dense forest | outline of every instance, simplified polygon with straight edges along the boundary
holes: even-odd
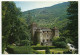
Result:
[[[72,40],[68,37],[69,38],[66,37],[71,35],[68,34],[72,34],[68,32],[72,29],[73,30],[75,30],[74,33],[76,30],[76,35],[78,35],[78,3],[74,1],[75,2],[66,2],[54,5],[50,7],[48,7],[36,9],[31,10],[23,12],[22,15],[23,18],[28,19],[26,18],[28,14],[28,12],[31,12],[32,20],[36,23],[41,27],[45,27],[52,28],[56,26],[58,28],[59,28],[61,38],[62,37],[63,37],[67,38],[68,40],[66,41],[68,42],[72,42]],[[70,24],[72,20],[71,19],[73,19],[73,20],[76,19],[74,23],[73,21],[71,25],[73,26],[70,26],[69,22]],[[77,40],[74,41],[76,42],[78,42],[78,38]],[[72,18],[72,15],[75,15],[75,17],[73,16]],[[67,29],[72,28],[69,30]],[[75,34],[73,35],[74,37],[75,35]],[[72,32],[74,31],[70,31]],[[75,43],[77,44],[79,43]]]
[[[66,2],[62,3],[49,7],[41,8],[28,11],[22,12],[21,12],[20,8],[17,8],[14,2],[4,1],[2,3],[2,52],[4,52],[5,48],[10,48],[8,47],[14,44],[16,44],[18,46],[26,46],[26,48],[24,49],[28,50],[23,52],[26,52],[28,54],[34,53],[38,53],[37,51],[33,51],[33,49],[31,47],[33,43],[31,39],[31,23],[33,22],[37,23],[40,27],[46,27],[51,28],[55,27],[55,26],[59,28],[60,32],[60,38],[53,38],[53,40],[52,40],[54,44],[56,47],[65,48],[68,42],[69,43],[70,43],[74,45],[77,50],[78,53],[78,2],[75,1],[71,2]],[[48,47],[46,47],[46,53],[50,52]]]
[[[20,18],[21,14],[21,12],[19,8],[17,8],[14,2],[2,2],[2,42],[3,50],[5,50],[3,49],[9,45],[9,44],[18,43],[18,45],[22,43],[21,42],[24,42],[26,46],[29,46],[30,46],[30,36],[31,38],[29,31],[30,33],[28,26],[28,24],[27,24],[25,19],[24,18]],[[28,47],[29,49],[27,50],[30,50],[30,48]],[[23,40],[24,41],[22,41],[22,40]]]
[[[69,3],[70,2],[65,2],[63,3],[57,4],[50,7],[40,8],[28,11],[26,11],[22,13],[22,17],[26,18],[27,17],[27,13],[30,12],[31,12],[32,18],[32,20],[38,24],[40,26],[45,27],[45,26],[50,28],[54,28],[52,27],[56,26],[61,29],[63,25],[63,27],[66,25],[67,21],[67,14],[66,16],[67,12],[66,11],[68,7]],[[56,14],[57,14],[57,15],[56,16]],[[42,23],[42,21],[43,21],[43,22]],[[64,22],[64,23],[63,24],[63,22]]]

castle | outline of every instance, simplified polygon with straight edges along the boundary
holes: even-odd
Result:
[[[46,46],[52,46],[52,41],[53,37],[59,37],[59,31],[55,26],[53,29],[47,28],[38,27],[36,23],[32,23],[31,27],[32,25],[32,31],[31,29],[32,33],[31,31],[32,35],[32,39],[34,43],[37,42],[41,45]],[[39,41],[36,41],[37,40]]]

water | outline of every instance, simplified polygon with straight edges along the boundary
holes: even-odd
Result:
[[[76,50],[74,46],[72,44],[68,43],[66,44],[68,45],[70,50],[75,51]]]

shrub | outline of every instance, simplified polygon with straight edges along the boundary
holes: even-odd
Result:
[[[9,53],[13,53],[14,55],[14,50],[11,48],[7,47],[7,52]]]
[[[41,52],[34,50],[30,47],[28,46],[10,46],[12,45],[8,46],[7,51],[11,54],[43,54]]]
[[[21,43],[21,45],[24,45],[22,46],[26,45],[27,41],[28,40],[22,40]]]
[[[72,51],[64,51],[63,54],[72,54]]]
[[[3,53],[6,47],[6,37],[4,36],[2,36],[2,53]]]
[[[69,43],[73,43],[73,42],[70,38],[66,38],[66,42]]]
[[[38,50],[42,50],[48,48],[45,46],[32,46],[33,49]],[[49,49],[56,48],[55,46],[49,46],[48,45]]]
[[[28,44],[29,40],[21,40],[20,42],[16,41],[18,42],[15,42],[17,46],[21,46],[30,45]]]
[[[50,52],[49,47],[46,47],[45,52],[46,54],[50,54]]]
[[[56,42],[56,46],[61,48],[65,48],[66,47],[66,43],[63,41],[59,42]]]
[[[67,44],[65,38],[63,37],[59,37],[61,38],[53,38],[53,40],[52,41],[54,46],[62,48],[66,48]]]
[[[42,46],[39,44],[35,45],[38,46]]]
[[[53,37],[53,41],[57,41],[59,38],[60,37]]]
[[[32,53],[32,48],[29,46],[8,46],[8,49],[7,49],[10,54],[32,54],[33,52]]]

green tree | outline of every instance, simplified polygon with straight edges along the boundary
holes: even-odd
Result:
[[[27,29],[29,29],[25,19],[24,18],[20,18],[21,14],[21,13],[20,9],[16,7],[15,3],[13,2],[4,1],[3,3],[2,1],[2,44],[3,48],[2,46],[3,49],[2,49],[4,52],[4,48],[8,47],[6,46],[11,44],[17,42],[21,44],[22,39],[23,40],[27,40],[26,41],[25,45],[28,46],[26,48],[29,52],[28,53],[32,52],[31,51],[30,42],[30,37],[31,39],[30,34],[30,30]],[[4,40],[5,40],[5,41],[4,42]]]
[[[5,47],[3,47],[3,50],[4,48],[7,47],[8,44],[14,42],[15,39],[15,37],[13,36],[16,31],[16,22],[17,22],[17,18],[20,15],[20,10],[16,7],[14,2],[8,2],[6,1],[6,2],[4,1],[2,2],[2,42],[3,42],[2,46],[5,46]],[[8,40],[11,40],[9,43]],[[8,38],[11,38],[11,39]],[[5,42],[4,42],[5,39]],[[12,40],[11,39],[12,39]],[[5,43],[5,44],[4,44]]]
[[[68,34],[69,32],[68,37],[69,38],[73,41],[72,43],[75,47],[76,48],[78,49],[78,2],[76,1],[71,1],[68,9],[67,8],[69,22],[67,28],[67,30],[69,30]]]
[[[52,41],[53,45],[57,47],[64,48],[66,48],[66,44],[67,45],[65,37],[57,37],[59,38],[55,37],[54,37]]]

